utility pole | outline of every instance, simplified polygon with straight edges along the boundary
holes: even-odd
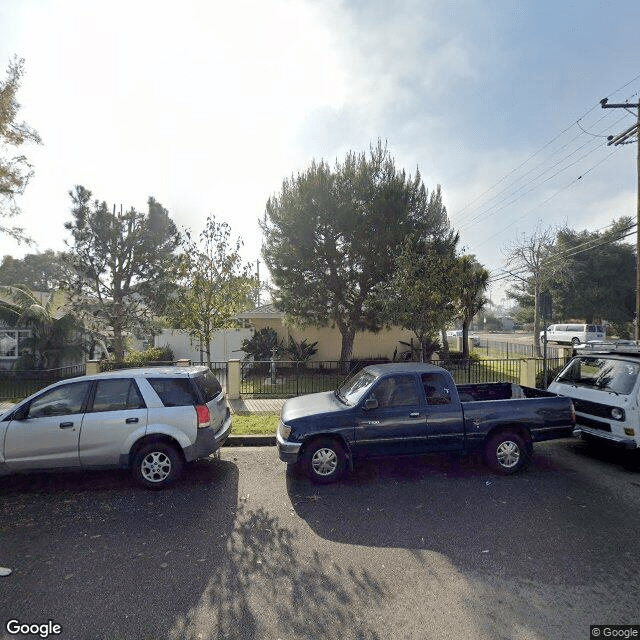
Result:
[[[260,259],[256,260],[257,268],[257,307],[260,307],[261,303],[260,286]]]
[[[608,146],[612,145],[616,146],[633,142],[629,140],[635,135],[638,146],[637,153],[637,210],[636,264],[636,303],[634,336],[635,340],[640,340],[640,101],[636,104],[631,103],[609,104],[607,97],[600,101],[602,108],[631,109],[637,109],[637,123],[618,135],[608,137]]]

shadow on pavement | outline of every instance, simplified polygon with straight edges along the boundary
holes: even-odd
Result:
[[[640,514],[633,512],[618,497],[592,483],[543,446],[538,446],[532,462],[523,473],[507,476],[494,475],[477,459],[462,460],[441,455],[362,461],[336,485],[315,486],[295,467],[287,471],[287,488],[294,510],[322,538],[336,542],[373,547],[397,547],[415,551],[429,550],[442,554],[463,570],[482,575],[494,575],[553,584],[588,584],[605,576],[632,577],[640,570],[640,556],[624,553],[640,525]],[[555,444],[555,450],[574,447],[572,440]]]
[[[0,538],[2,542],[0,564],[14,568],[12,576],[0,584],[1,639],[8,619],[35,622],[53,621],[63,627],[61,638],[77,640],[98,638],[148,640],[166,638],[189,640],[222,638],[295,637],[312,639],[335,636],[337,628],[345,639],[379,640],[378,629],[369,621],[360,619],[357,612],[384,600],[384,587],[363,568],[343,568],[318,551],[300,555],[296,533],[263,507],[250,508],[238,494],[239,472],[234,462],[212,459],[187,465],[184,478],[166,491],[154,492],[137,487],[126,473],[112,471],[15,476],[0,479]]]

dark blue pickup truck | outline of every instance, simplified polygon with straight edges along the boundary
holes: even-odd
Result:
[[[359,458],[440,452],[483,453],[490,468],[505,474],[515,473],[523,467],[532,453],[532,442],[571,436],[575,423],[575,413],[571,400],[546,391],[505,383],[467,384],[457,386],[449,372],[434,365],[399,363],[365,367],[336,391],[318,393],[289,399],[284,404],[277,433],[279,458],[288,463],[301,463],[313,481],[331,483]]]

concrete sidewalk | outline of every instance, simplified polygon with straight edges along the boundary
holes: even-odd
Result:
[[[256,414],[279,414],[286,399],[246,398],[248,399],[241,398],[236,400],[229,400],[232,412],[239,415]]]

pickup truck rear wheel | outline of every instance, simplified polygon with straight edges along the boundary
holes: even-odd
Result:
[[[179,478],[183,468],[183,460],[181,455],[175,447],[165,442],[144,444],[134,457],[132,472],[136,480],[145,487],[149,489],[163,489]]]
[[[486,463],[494,470],[504,474],[513,474],[519,471],[524,467],[528,460],[528,451],[525,442],[521,436],[512,431],[504,431],[493,435],[486,444],[485,453]]]
[[[336,440],[332,438],[318,438],[310,443],[306,448],[302,460],[304,469],[312,481],[319,484],[328,484],[337,481],[342,475],[346,467],[347,459],[343,446]]]

